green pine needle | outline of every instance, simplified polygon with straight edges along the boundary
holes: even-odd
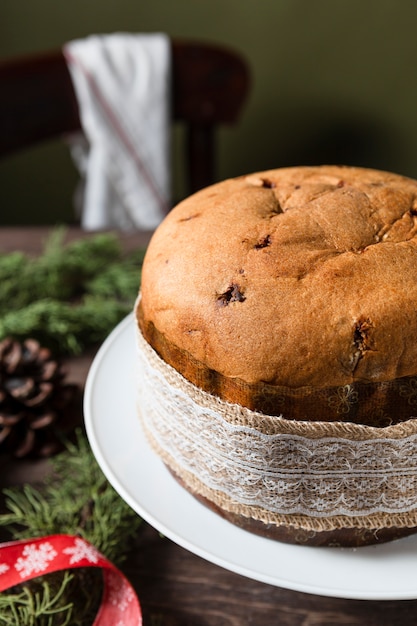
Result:
[[[38,300],[18,310],[13,310],[3,316],[0,320],[0,340],[10,336],[18,340],[22,341],[28,337],[36,338],[41,344],[50,348],[57,354],[77,354],[90,345],[101,342],[107,335],[132,309],[132,302],[126,303],[115,300],[107,300],[92,296],[87,296],[77,306],[51,299]]]
[[[87,347],[102,341],[124,316],[131,311],[138,291],[144,250],[139,250],[127,256],[123,255],[118,239],[111,234],[102,234],[63,245],[64,230],[56,230],[51,236],[42,254],[34,259],[17,252],[0,255],[0,340],[10,336],[21,341],[29,336],[35,338],[58,354],[77,354]]]
[[[115,491],[108,482],[97,463],[84,436],[78,433],[77,444],[68,443],[65,451],[50,460],[53,472],[41,488],[28,484],[18,488],[8,488],[3,490],[8,511],[0,515],[0,526],[7,527],[15,539],[22,539],[28,536],[37,537],[53,534],[75,534],[82,537],[91,543],[110,560],[117,564],[123,559],[125,548],[135,535],[140,524],[140,519]]]
[[[59,625],[64,626],[69,625],[73,611],[73,603],[63,601],[68,586],[73,579],[73,575],[66,571],[58,582],[54,590],[54,585],[48,584],[45,576],[38,585],[33,587],[23,586],[20,592],[13,594],[0,594],[0,625],[15,626],[52,626],[58,623],[54,618],[59,618]]]

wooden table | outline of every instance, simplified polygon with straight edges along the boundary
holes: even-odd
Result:
[[[165,538],[145,523],[139,534],[136,548],[125,565],[124,570],[137,591],[142,607],[145,626],[321,626],[326,625],[409,626],[417,624],[417,601],[366,601],[331,598],[301,593],[260,583],[225,570],[194,555]],[[39,252],[47,234],[46,228],[0,228],[0,251],[22,250],[34,253]],[[41,476],[45,470],[44,463],[19,462],[9,467],[3,467],[0,473],[0,485],[22,482],[28,475],[32,479]],[[83,384],[93,353],[70,361],[70,377]],[[149,233],[122,237],[126,249],[147,243]],[[67,236],[71,239],[82,235],[78,229],[70,229]]]

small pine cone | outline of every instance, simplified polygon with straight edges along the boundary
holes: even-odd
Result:
[[[61,447],[60,434],[68,431],[78,393],[77,385],[65,383],[65,373],[60,363],[54,359],[49,349],[40,346],[39,342],[33,339],[28,339],[22,343],[8,338],[0,342],[0,451],[11,452],[15,457],[38,456],[44,457],[56,453]]]

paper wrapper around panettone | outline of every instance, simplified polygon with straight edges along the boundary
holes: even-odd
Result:
[[[139,372],[139,410],[141,422],[150,444],[179,483],[200,501],[233,524],[262,536],[290,543],[327,546],[358,546],[389,541],[414,533],[417,526],[417,420],[411,417],[402,422],[393,423],[389,413],[401,403],[411,411],[417,398],[417,379],[409,377],[390,383],[352,385],[316,390],[293,391],[266,385],[257,387],[207,374],[194,359],[165,340],[155,327],[141,319],[140,297],[136,305]],[[368,414],[371,406],[379,421],[378,427],[359,423],[362,416]],[[285,419],[287,406],[296,407],[301,418]],[[311,421],[302,420],[307,410]]]

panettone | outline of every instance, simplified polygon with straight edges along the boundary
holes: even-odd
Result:
[[[136,307],[139,351],[149,396],[139,403],[144,428],[154,448],[184,487],[232,522],[253,531],[285,541],[331,545],[357,545],[390,539],[414,532],[417,519],[417,353],[417,181],[390,173],[351,166],[285,167],[225,181],[198,192],[175,207],[157,229],[148,248],[142,272],[141,293]]]

